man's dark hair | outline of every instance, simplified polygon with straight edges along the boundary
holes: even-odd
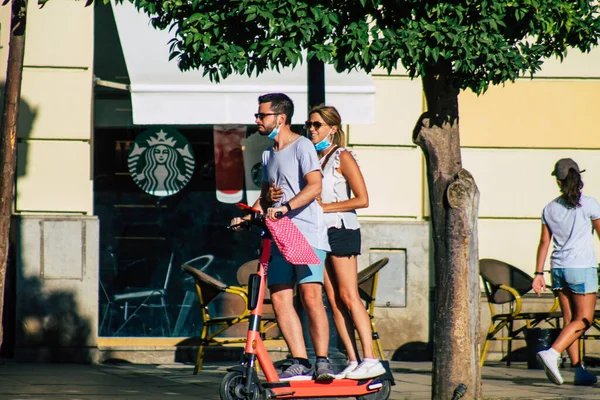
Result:
[[[269,93],[264,95],[259,96],[258,100],[259,104],[268,103],[270,102],[272,111],[286,115],[285,125],[291,125],[292,117],[294,112],[294,108],[293,101],[286,95],[282,93]]]

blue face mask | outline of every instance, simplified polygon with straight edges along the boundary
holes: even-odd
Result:
[[[327,149],[331,144],[329,132],[330,134],[331,130],[330,130],[325,138],[318,143],[314,145],[316,150],[319,151],[321,151]]]
[[[273,141],[279,132],[279,126],[275,128],[274,128],[270,134],[269,133],[268,138]]]

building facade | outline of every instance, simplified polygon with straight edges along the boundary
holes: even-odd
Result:
[[[229,220],[240,213],[232,203],[256,199],[257,184],[251,179],[257,155],[266,144],[252,130],[257,95],[265,91],[289,91],[296,103],[298,124],[305,118],[305,72],[291,71],[284,82],[274,73],[252,83],[233,80],[218,89],[196,76],[180,75],[148,58],[154,52],[164,52],[166,44],[152,40],[152,32],[137,36],[124,28],[135,19],[133,6],[120,11],[100,3],[88,8],[76,1],[55,0],[40,10],[34,2],[29,7],[18,141],[18,164],[13,225],[14,272],[11,276],[15,358],[76,358],[97,361],[126,354],[128,350],[153,349],[172,357],[174,348],[202,328],[188,295],[190,281],[180,272],[179,264],[204,255],[212,256],[210,264],[202,264],[205,271],[227,283],[234,283],[236,268],[255,257],[259,238],[249,233],[235,234],[224,229]],[[532,274],[543,206],[559,193],[550,173],[557,158],[573,157],[584,169],[585,194],[600,198],[600,144],[593,119],[600,82],[600,50],[587,55],[571,51],[563,64],[550,59],[538,75],[488,90],[482,97],[464,91],[459,98],[463,166],[473,174],[481,193],[479,215],[479,256],[504,260]],[[391,260],[381,273],[376,312],[378,328],[388,357],[401,358],[412,352],[427,352],[431,339],[433,275],[424,155],[412,142],[412,130],[425,106],[420,82],[399,71],[390,74],[376,70],[370,75],[355,75],[350,82],[332,74],[329,79],[327,102],[339,107],[346,123],[348,144],[358,156],[370,195],[370,207],[359,212],[364,235],[359,269],[385,256]],[[190,155],[179,164],[180,183],[170,190],[166,182],[144,187],[151,173],[144,170],[152,161],[142,157],[162,145]],[[0,7],[0,73],[5,76],[11,8]],[[231,113],[220,114],[213,104],[238,104]],[[148,290],[163,290],[158,302],[143,295]],[[202,106],[188,100],[191,92],[204,96]],[[482,307],[482,332],[487,328],[488,316]]]

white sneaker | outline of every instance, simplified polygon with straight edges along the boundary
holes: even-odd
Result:
[[[560,386],[563,382],[563,379],[559,370],[560,355],[555,354],[558,353],[551,348],[550,349],[538,352],[536,356],[538,360],[542,365],[549,380],[555,384]]]
[[[385,374],[386,370],[378,359],[371,359],[365,358],[358,366],[356,369],[346,374],[346,378],[351,379],[365,379],[372,378]]]
[[[346,377],[348,373],[354,371],[357,367],[359,362],[355,361],[350,361],[348,365],[346,366],[344,370],[334,376],[336,380],[347,378]]]

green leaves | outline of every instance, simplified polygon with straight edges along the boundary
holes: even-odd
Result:
[[[233,73],[257,75],[267,70],[297,65],[313,57],[333,65],[339,71],[358,69],[369,71],[376,67],[390,70],[404,67],[413,78],[433,70],[436,65],[450,63],[455,84],[461,89],[471,88],[475,93],[482,93],[491,85],[515,80],[518,76],[537,72],[544,58],[563,55],[570,46],[586,51],[598,43],[600,35],[600,11],[594,2],[579,0],[457,0],[438,1],[418,0],[292,0],[277,2],[270,0],[129,0],[150,16],[154,26],[163,29],[173,27],[174,41],[171,45],[171,58],[176,60],[182,70],[201,69],[215,82]]]

